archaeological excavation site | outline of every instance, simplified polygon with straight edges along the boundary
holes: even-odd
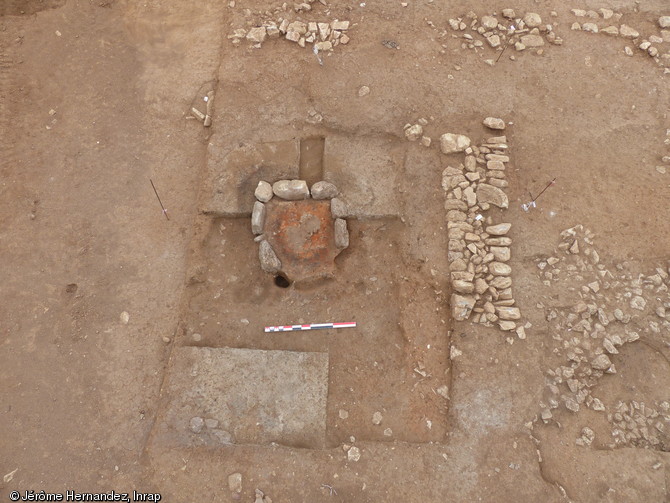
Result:
[[[670,44],[670,4],[665,0],[498,1],[390,0],[145,0],[5,0],[0,2],[0,267],[3,288],[0,314],[0,498],[6,501],[126,501],[290,503],[564,502],[661,503],[670,501]]]

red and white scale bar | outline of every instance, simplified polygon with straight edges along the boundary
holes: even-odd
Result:
[[[265,326],[264,332],[277,332],[300,331],[322,329],[355,328],[358,324],[355,322],[336,322],[334,323],[324,323],[308,324],[296,325],[274,326]]]

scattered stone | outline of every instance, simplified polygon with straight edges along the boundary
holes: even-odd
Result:
[[[600,285],[597,281],[593,281],[595,282],[592,282],[587,285],[594,293],[598,293],[598,292],[600,289]]]
[[[309,190],[307,184],[304,180],[281,180],[273,183],[273,193],[278,197],[287,200],[300,200],[309,198]]]
[[[526,47],[532,47],[530,48],[538,47],[542,47],[544,44],[544,40],[541,35],[533,34],[529,34],[527,35],[523,35],[520,40],[522,44]]]
[[[454,280],[452,283],[454,290],[459,293],[468,294],[473,293],[474,289],[474,284],[471,282],[463,280]]]
[[[380,412],[376,411],[373,415],[372,417],[372,421],[374,425],[380,425],[382,421],[383,416],[382,415]]]
[[[624,49],[625,54],[629,56],[633,56],[634,54],[633,49],[628,46],[627,45]]]
[[[190,419],[189,426],[191,431],[196,434],[201,432],[205,423],[203,419],[204,418],[198,417],[197,416]]]
[[[267,33],[267,32],[265,27],[255,27],[250,29],[246,36],[246,39],[253,43],[264,43]]]
[[[608,369],[612,366],[612,363],[608,356],[603,354],[596,356],[591,362],[592,369],[604,371]]]
[[[340,218],[344,218],[348,217],[348,209],[346,203],[340,199],[336,197],[331,199],[331,213],[333,217],[337,219]]]
[[[542,20],[539,14],[530,12],[531,13],[526,13],[526,14],[523,18],[524,23],[530,28],[534,28],[538,27],[542,24]]]
[[[343,21],[335,20],[331,22],[331,28],[334,30],[341,31],[345,31],[349,29],[350,21]]]
[[[604,8],[601,8],[597,10],[599,11],[602,16],[604,20],[610,19],[614,14],[614,12],[612,10]]]
[[[502,223],[486,227],[486,232],[491,235],[497,236],[501,236],[506,235],[509,231],[511,227],[511,223]]]
[[[603,341],[603,347],[608,353],[612,354],[616,354],[620,353],[618,351],[612,342],[607,338],[606,337]]]
[[[457,134],[447,133],[440,136],[440,145],[442,153],[446,154],[464,151],[465,149],[469,147],[471,142],[469,137],[463,135]]]
[[[415,141],[421,138],[423,134],[423,127],[419,124],[415,124],[410,126],[405,129],[405,134],[406,138],[410,141]]]
[[[383,430],[383,435],[389,437],[393,435],[392,430],[391,428],[387,428]]]
[[[421,140],[421,144],[425,147],[430,147],[432,140],[430,137],[422,136]]]
[[[468,319],[474,307],[475,303],[474,297],[455,294],[452,294],[451,299],[452,312],[453,318],[457,321],[464,321]]]
[[[499,327],[504,331],[512,331],[516,329],[516,324],[514,321],[506,320],[499,320],[498,323]]]
[[[360,460],[361,455],[359,447],[351,446],[347,452],[347,456],[349,461],[353,461],[356,462]]]
[[[485,280],[481,278],[477,278],[474,283],[475,291],[476,293],[481,295],[482,294],[488,290],[489,286]]]
[[[318,42],[314,44],[314,49],[317,53],[319,52],[328,51],[332,50],[333,47],[332,42],[328,41],[321,41],[323,42]]]
[[[607,26],[609,27],[602,28],[599,32],[614,36],[619,35],[619,29],[615,26]]]
[[[502,320],[518,320],[521,318],[521,314],[519,308],[515,307],[509,307],[501,306],[503,307],[498,306],[496,309],[496,313],[498,317]]]
[[[581,432],[581,439],[584,445],[589,446],[590,446],[595,438],[595,434],[592,429],[588,427],[584,427]]]
[[[500,262],[492,262],[488,264],[488,268],[490,273],[495,276],[509,276],[511,273],[511,267],[507,264]]]
[[[254,503],[271,503],[271,499],[264,494],[262,490],[256,489],[255,492],[255,499]]]
[[[525,327],[523,326],[519,326],[516,330],[517,336],[520,338],[518,339],[525,340],[526,338]]]
[[[252,233],[255,235],[259,235],[263,233],[264,226],[266,213],[266,209],[264,204],[258,201],[257,200],[254,204],[252,213],[251,222]]]
[[[337,187],[333,184],[329,182],[324,181],[320,181],[312,185],[311,192],[312,199],[319,200],[332,199],[338,195],[338,191]]]
[[[469,186],[463,190],[463,195],[466,199],[467,205],[469,207],[473,207],[476,203],[477,205],[477,197],[475,193],[473,187]]]
[[[307,24],[301,21],[294,21],[288,25],[287,32],[295,32],[299,35],[303,35],[307,33],[308,29],[308,28]]]
[[[491,246],[489,249],[490,253],[492,253],[495,260],[499,262],[506,262],[510,260],[511,256],[510,247],[505,247]]]
[[[298,43],[301,38],[300,34],[298,32],[290,30],[286,33],[285,38],[290,41]]]
[[[259,252],[259,256],[261,267],[265,272],[273,274],[279,272],[281,268],[281,263],[271,246],[266,240],[260,241]]]
[[[511,287],[512,283],[512,279],[508,276],[499,276],[494,278],[490,281],[489,285],[499,290],[503,290]]]
[[[272,186],[268,182],[264,181],[259,181],[257,188],[255,190],[254,194],[258,201],[265,203],[271,200],[273,196],[273,191]]]
[[[365,86],[361,86],[358,91],[358,95],[359,97],[363,97],[369,94],[370,93],[370,89],[369,87],[364,85]]]
[[[486,39],[489,44],[492,48],[496,48],[500,46],[501,40],[500,42],[500,37],[497,35],[488,35],[490,36],[486,36]]]
[[[208,418],[204,420],[206,427],[210,429],[214,429],[218,427],[219,423],[219,421],[215,419],[212,418]]]
[[[626,38],[634,39],[639,37],[640,33],[628,25],[622,24],[619,29],[619,31],[620,35]]]
[[[481,25],[485,28],[490,30],[491,29],[496,29],[498,25],[498,21],[494,16],[484,15],[480,20]]]
[[[130,316],[128,312],[127,311],[123,311],[120,315],[120,320],[122,324],[128,324],[129,322]]]
[[[572,244],[569,249],[569,252],[573,254],[578,254],[579,252],[579,247],[578,242],[576,239]]]
[[[446,399],[449,399],[448,388],[448,386],[446,385],[441,385],[441,386],[437,388],[436,393]]]
[[[615,309],[613,314],[614,314],[615,319],[623,323],[627,323],[631,320],[629,315],[625,315],[622,310],[617,308],[618,309]]]
[[[505,123],[503,119],[491,117],[488,117],[483,120],[484,127],[485,126],[491,129],[498,130],[504,130],[505,128]]]
[[[646,305],[646,301],[643,297],[639,296],[634,296],[631,300],[630,304],[631,308],[642,311],[645,309]]]
[[[658,18],[658,23],[661,28],[670,28],[670,16],[662,16]]]
[[[349,412],[343,409],[339,409],[339,410],[338,414],[340,419],[347,419],[349,416]]]
[[[504,17],[508,19],[512,19],[516,18],[516,15],[514,10],[509,8],[505,9],[503,9],[502,12],[503,17]]]
[[[598,33],[599,30],[597,24],[593,23],[583,23],[582,28],[582,30],[587,32]]]
[[[241,493],[242,489],[242,477],[241,473],[234,473],[228,476],[228,480],[229,490],[234,493]]]
[[[277,38],[280,36],[280,32],[279,28],[275,25],[271,25],[266,27],[267,36],[270,38]]]
[[[578,403],[572,398],[568,398],[566,399],[565,400],[565,405],[567,409],[575,413],[579,411],[580,407]]]
[[[492,204],[501,208],[508,208],[509,203],[507,195],[500,188],[484,183],[480,183],[477,188],[476,195],[477,193],[477,199],[479,203],[487,203]]]
[[[600,399],[594,397],[591,406],[593,410],[598,411],[605,411],[605,407],[603,403]]]
[[[349,235],[346,220],[340,218],[335,219],[334,232],[335,246],[340,249],[348,248],[349,244]]]

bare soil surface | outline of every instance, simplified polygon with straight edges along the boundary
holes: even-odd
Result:
[[[9,1],[0,5],[0,496],[5,501],[12,491],[161,493],[163,501],[255,501],[257,488],[275,502],[322,501],[380,502],[487,501],[663,502],[670,500],[670,337],[669,254],[670,135],[667,39],[656,43],[657,59],[637,47],[652,36],[663,37],[657,18],[670,12],[663,0],[563,3],[554,1],[484,2],[395,1],[317,2],[301,13],[279,1]],[[440,153],[441,134],[464,133],[476,144],[505,133],[511,160],[505,172],[510,208],[484,211],[492,223],[510,222],[512,290],[527,330],[523,339],[494,325],[454,320],[443,170],[463,163],[463,155]],[[333,277],[280,286],[261,269],[249,219],[257,182],[282,178],[332,181],[349,207],[350,246],[335,258]],[[470,30],[452,30],[449,20],[500,14],[506,8],[537,13],[564,42],[520,51],[510,45],[496,63],[501,47],[468,47]],[[259,48],[228,36],[281,17],[308,22],[350,21],[349,42],[317,53],[280,37],[266,39]],[[264,326],[354,320],[356,329],[263,333]],[[601,27],[626,24],[641,32],[636,40],[570,28],[591,21]],[[403,128],[420,120],[431,145],[407,141]],[[619,19],[576,17],[569,9],[612,9]],[[505,132],[488,130],[481,121],[490,115],[507,121]],[[555,177],[556,181],[527,213],[520,207]],[[213,124],[206,128],[191,109],[208,112]],[[151,178],[168,213],[162,213]]]

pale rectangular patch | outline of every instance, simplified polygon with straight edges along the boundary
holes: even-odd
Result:
[[[332,135],[325,138],[324,157],[323,167],[325,180],[335,184],[340,192],[340,198],[346,202],[351,216],[362,218],[373,218],[396,217],[401,213],[401,184],[404,168],[404,150],[396,140],[381,137],[349,136]]]
[[[269,444],[273,442],[289,446],[305,448],[324,448],[326,421],[326,404],[328,385],[328,353],[197,347],[182,347],[175,350],[166,391],[168,405],[156,427],[159,438],[169,445]]]
[[[290,140],[240,145],[232,147],[220,144],[220,139],[215,136],[210,139],[207,154],[207,171],[201,209],[204,213],[219,216],[233,217],[250,215],[255,198],[254,192],[260,179],[271,183],[283,179],[299,179],[299,167],[300,149],[298,140]]]

